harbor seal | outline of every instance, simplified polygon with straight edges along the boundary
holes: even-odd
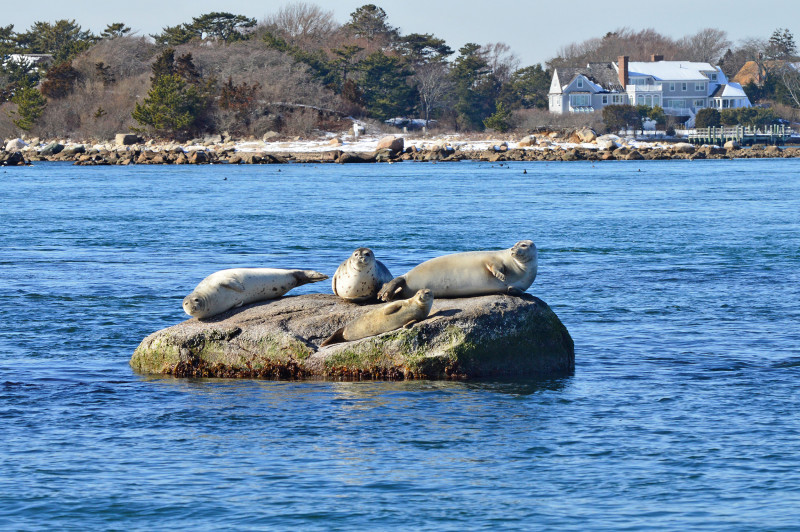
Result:
[[[521,240],[509,249],[494,251],[478,251],[458,253],[439,257],[423,262],[405,274],[392,280],[383,287],[377,296],[380,300],[389,301],[399,297],[407,297],[422,288],[431,288],[439,298],[476,296],[491,294],[503,294],[520,295],[532,285],[537,273],[537,248],[531,240]]]
[[[312,270],[294,270],[267,268],[237,268],[218,271],[203,279],[197,286],[183,301],[183,307],[186,313],[197,318],[207,318],[233,308],[258,301],[278,298],[293,288],[304,284],[326,280],[328,276]]]
[[[408,328],[415,323],[424,320],[430,313],[434,298],[432,291],[428,289],[421,289],[411,298],[400,301],[395,301],[368,312],[335,332],[319,345],[321,347],[336,343],[352,341],[384,333],[403,327]]]
[[[364,301],[375,298],[378,292],[384,284],[392,280],[392,275],[383,263],[375,259],[374,254],[369,248],[362,247],[355,250],[350,257],[340,264],[335,273],[332,280],[333,293],[341,298],[352,301]]]

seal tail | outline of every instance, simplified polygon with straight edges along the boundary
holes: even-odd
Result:
[[[336,331],[329,337],[320,344],[320,348],[321,347],[337,343],[341,343],[346,341],[343,335],[344,326]]]
[[[299,270],[293,273],[299,285],[317,282],[325,280],[329,278],[329,276],[319,272],[312,270]]]

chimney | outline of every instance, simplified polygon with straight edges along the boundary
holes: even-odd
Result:
[[[658,55],[654,54],[652,55],[651,56],[651,60],[652,62],[656,62],[663,61],[664,57],[663,55]]]
[[[622,85],[623,89],[627,86],[628,82],[628,64],[629,56],[618,56],[618,72],[620,84]]]

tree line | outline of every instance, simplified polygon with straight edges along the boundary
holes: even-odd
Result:
[[[378,120],[415,117],[453,131],[505,130],[533,125],[530,116],[544,117],[553,67],[581,65],[591,61],[612,61],[622,54],[641,61],[656,53],[669,58],[719,63],[730,78],[748,61],[757,61],[764,81],[745,88],[752,101],[773,101],[795,109],[799,106],[796,73],[790,66],[797,58],[793,34],[780,28],[767,39],[748,38],[734,45],[725,32],[712,28],[675,40],[650,29],[637,31],[624,28],[561,48],[547,63],[523,66],[510,48],[502,43],[467,43],[456,51],[435,34],[405,33],[390,24],[385,10],[374,4],[361,5],[344,24],[336,21],[332,12],[302,1],[286,6],[261,21],[229,12],[210,12],[147,37],[135,35],[123,21],[110,24],[97,36],[72,20],[34,23],[27,31],[15,32],[13,25],[0,27],[0,133],[22,130],[45,136],[108,137],[115,132],[136,129],[160,136],[182,138],[226,130],[239,135],[255,135],[271,129],[301,135],[324,125],[325,118],[346,115]],[[50,54],[54,60],[48,65],[9,60],[11,54]],[[641,117],[649,112],[657,123],[662,120],[657,110],[633,110]],[[557,121],[551,114],[544,120]]]

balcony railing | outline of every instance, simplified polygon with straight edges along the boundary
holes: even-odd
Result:
[[[653,84],[651,85],[628,85],[626,88],[627,92],[633,94],[639,92],[660,92],[664,89],[662,84]]]

